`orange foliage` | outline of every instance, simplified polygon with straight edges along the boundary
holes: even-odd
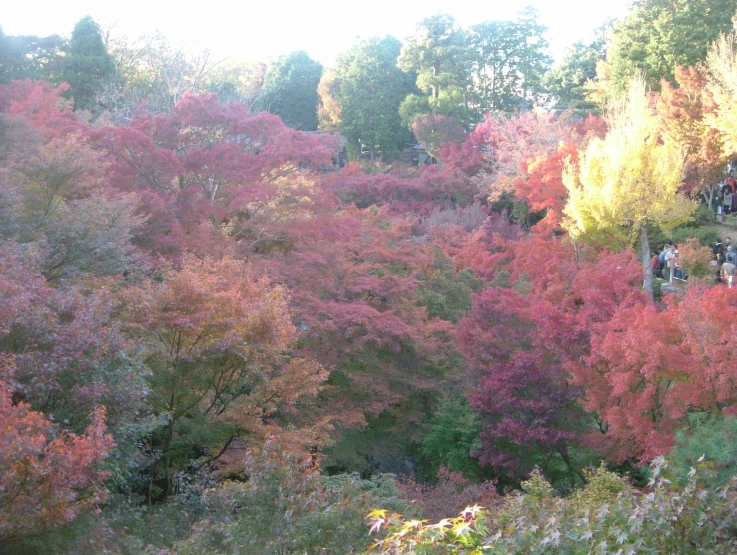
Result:
[[[105,409],[99,406],[92,416],[92,423],[81,437],[68,432],[57,433],[55,426],[43,414],[31,410],[27,404],[13,401],[11,388],[6,381],[0,381],[0,481],[0,547],[29,530],[39,531],[71,520],[83,509],[94,508],[105,499],[106,492],[102,483],[107,474],[101,467],[114,445],[112,436],[106,434]],[[4,374],[13,369],[14,361],[5,362]]]

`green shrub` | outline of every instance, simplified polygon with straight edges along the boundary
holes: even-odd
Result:
[[[692,237],[698,238],[703,245],[713,245],[717,238],[721,238],[722,232],[719,227],[711,225],[713,226],[691,227],[685,227],[679,228],[673,231],[672,239],[677,245]]]
[[[209,553],[244,554],[310,554],[314,553],[343,555],[363,551],[366,545],[365,514],[380,503],[401,510],[404,505],[391,477],[384,475],[370,481],[361,479],[356,475],[324,478],[315,471],[304,468],[298,457],[288,454],[276,440],[269,440],[260,453],[247,456],[245,469],[249,477],[247,482],[229,482],[205,492],[205,500],[209,508],[208,518],[195,525],[188,539],[175,544],[171,552],[180,555]]]
[[[435,524],[403,519],[400,515],[386,511],[373,511],[369,516],[373,531],[388,530],[388,535],[371,546],[370,553],[499,554],[525,553],[534,554],[582,554],[639,553],[672,555],[693,554],[728,554],[737,552],[737,479],[722,487],[712,488],[704,486],[695,467],[679,480],[671,474],[664,459],[654,461],[650,491],[645,494],[625,483],[615,475],[601,468],[591,475],[586,489],[566,498],[556,497],[539,472],[526,483],[527,492],[511,496],[502,510],[489,512],[477,506],[466,508],[459,517],[443,520]],[[710,473],[706,465],[699,465],[700,472]]]
[[[726,484],[732,477],[737,475],[737,418],[729,416],[711,415],[704,413],[694,413],[689,416],[689,426],[676,434],[676,444],[672,449],[668,456],[674,466],[684,475],[688,473],[690,469],[699,465],[699,459],[705,459],[714,472],[702,475],[702,479],[709,479],[709,485],[720,486]]]

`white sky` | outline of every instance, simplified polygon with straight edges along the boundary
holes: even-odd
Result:
[[[103,26],[116,22],[123,32],[132,37],[158,30],[174,43],[185,43],[196,49],[210,48],[216,58],[230,57],[240,60],[265,60],[297,50],[305,50],[313,58],[329,65],[336,56],[365,37],[391,35],[401,40],[412,34],[419,21],[440,12],[450,13],[463,28],[483,21],[511,19],[525,5],[533,5],[539,10],[541,22],[549,28],[547,37],[554,57],[560,58],[565,48],[578,40],[589,40],[594,29],[609,19],[625,15],[630,0],[493,0],[482,1],[460,0],[425,0],[421,2],[396,0],[353,1],[349,0],[266,0],[227,2],[152,0],[129,0],[122,2],[99,0],[16,0],[6,2],[0,14],[0,24],[7,35],[29,34],[43,36],[54,34],[69,36],[76,21],[88,14]]]

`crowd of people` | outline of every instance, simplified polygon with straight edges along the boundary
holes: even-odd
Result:
[[[651,266],[654,276],[664,279],[672,283],[674,279],[686,280],[688,277],[681,268],[679,261],[679,252],[676,243],[666,243],[659,254],[654,254],[651,260]]]
[[[731,288],[737,281],[737,251],[731,242],[731,238],[727,236],[726,243],[722,243],[721,239],[717,238],[712,249],[712,264],[715,268],[714,278],[717,283],[723,283]],[[651,260],[651,266],[654,276],[662,278],[672,283],[674,279],[687,280],[688,276],[683,270],[680,264],[678,246],[674,243],[666,243],[662,251],[658,254],[654,254]]]
[[[730,170],[727,177],[719,183],[718,190],[716,194],[712,197],[712,203],[711,207],[716,215],[727,215],[731,213],[737,212],[737,181],[734,176],[734,172]]]
[[[731,238],[727,237],[726,243],[722,244],[721,239],[716,239],[715,246],[712,248],[713,258],[712,264],[717,267],[715,274],[717,281],[725,283],[728,287],[732,288],[737,272],[737,253],[731,242]]]

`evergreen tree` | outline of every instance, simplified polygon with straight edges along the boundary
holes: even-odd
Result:
[[[466,33],[457,26],[453,17],[446,14],[439,14],[423,20],[418,26],[416,34],[408,39],[402,48],[397,64],[403,71],[416,74],[417,78],[416,83],[418,88],[428,95],[429,112],[454,117],[464,124],[470,124],[472,119],[468,107],[468,99],[470,75],[469,70],[471,54]],[[423,115],[415,111],[422,104],[417,97],[411,96],[406,100],[412,107],[402,106],[403,120],[410,114],[417,116]]]
[[[66,41],[58,35],[53,35],[48,37],[26,36],[6,36],[0,27],[0,84],[6,84],[13,80],[30,79],[40,81],[45,81],[58,85],[63,80],[61,76],[61,66],[67,46]]]
[[[6,36],[1,26],[0,28],[0,84],[7,84],[10,79],[9,71],[15,54],[12,50],[10,38]]]
[[[401,123],[398,117],[399,106],[408,94],[416,90],[414,84],[414,75],[405,73],[396,66],[402,43],[391,37],[379,38],[373,37],[352,48],[338,58],[332,77],[332,84],[322,97],[329,95],[340,108],[338,131],[357,147],[365,145],[373,158],[378,150],[383,157],[399,151],[411,138],[407,129]],[[329,105],[328,99],[323,97],[323,105]]]
[[[597,63],[605,59],[606,53],[606,27],[602,27],[597,30],[597,35],[591,43],[577,42],[567,49],[564,58],[545,74],[542,83],[547,93],[555,99],[555,107],[559,109],[573,109],[581,113],[590,113],[596,111],[596,105],[587,97],[587,93],[593,92],[592,84],[597,78]]]
[[[321,64],[311,59],[305,51],[296,51],[287,56],[282,56],[268,68],[264,78],[263,91],[256,103],[256,109],[278,115],[286,125],[295,129],[305,131],[312,131],[318,128],[318,95],[317,88],[322,74],[323,68]]]
[[[629,15],[614,26],[611,45],[607,55],[607,66],[610,88],[618,93],[624,91],[632,77],[639,72],[644,74],[647,84],[655,90],[659,90],[662,77],[675,84],[674,73],[677,66],[692,66],[704,60],[709,46],[722,33],[730,32],[732,25],[731,19],[737,8],[737,0],[638,0]]]
[[[473,51],[472,58],[473,62],[472,79],[480,112],[512,112],[519,109],[529,109],[543,94],[542,77],[552,61],[547,52],[548,44],[544,37],[547,28],[537,23],[538,13],[534,8],[528,7],[519,13],[515,21],[489,21],[473,26],[469,34],[469,44]]]
[[[85,16],[75,25],[69,47],[69,55],[64,59],[62,75],[64,79],[70,86],[69,93],[74,100],[74,106],[75,110],[87,108],[104,81],[114,73],[114,64],[103,42],[100,27],[90,16]]]

